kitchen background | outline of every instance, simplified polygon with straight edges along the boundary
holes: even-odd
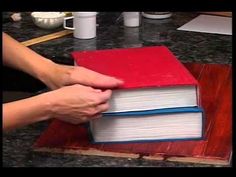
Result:
[[[70,54],[74,50],[94,50],[118,48],[140,47],[145,46],[163,45],[167,46],[181,62],[232,64],[232,35],[223,35],[175,30],[200,14],[196,12],[173,12],[171,17],[160,20],[141,17],[141,23],[139,27],[130,28],[123,25],[123,20],[121,12],[99,12],[97,16],[97,34],[96,38],[85,40],[73,38],[73,35],[67,35],[63,37],[29,46],[30,48],[44,56],[58,63],[72,65],[74,64]],[[105,157],[61,154],[36,153],[32,151],[32,146],[35,141],[47,126],[49,122],[43,122],[21,128],[9,133],[3,133],[3,166],[152,166],[161,167],[166,166],[170,167],[193,166],[214,166],[212,165],[203,165],[188,163],[160,162],[161,161],[149,161],[141,159],[132,159]],[[47,90],[43,84],[31,77],[19,71],[16,71],[3,66],[3,102],[6,102],[28,97]],[[12,12],[2,12],[3,18],[2,31],[7,33],[17,40],[21,42],[41,36],[63,30],[62,25],[58,28],[48,30],[39,28],[33,22],[29,12],[21,12],[21,20],[15,21],[11,18]]]

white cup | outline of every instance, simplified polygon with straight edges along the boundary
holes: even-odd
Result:
[[[124,26],[131,27],[136,27],[140,26],[140,13],[138,12],[123,12]]]
[[[91,39],[96,37],[96,18],[97,12],[72,12],[73,16],[64,18],[64,23],[63,25],[65,29],[67,29],[74,30],[73,34],[75,38],[84,39]],[[73,19],[73,27],[70,27],[66,26],[66,21],[69,19]]]

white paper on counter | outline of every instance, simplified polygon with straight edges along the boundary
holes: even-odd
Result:
[[[210,33],[219,34],[232,35],[232,17],[226,17],[211,15],[199,15],[199,16],[190,21],[177,29],[177,30],[190,31],[197,32]]]

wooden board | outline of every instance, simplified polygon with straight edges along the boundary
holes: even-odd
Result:
[[[202,106],[205,111],[206,120],[204,140],[186,141],[143,143],[111,144],[91,144],[88,139],[88,135],[85,127],[72,125],[62,122],[58,120],[54,120],[38,139],[34,145],[34,151],[41,151],[67,153],[118,157],[141,158],[156,160],[176,161],[221,165],[229,165],[232,151],[232,72],[231,65],[207,64],[184,64],[200,83]]]
[[[219,16],[232,17],[232,12],[201,12],[202,14],[215,15]]]
[[[73,33],[73,30],[64,30],[50,34],[42,36],[32,39],[22,42],[20,43],[23,44],[25,46],[29,46],[40,43],[44,42],[58,38],[68,35]]]

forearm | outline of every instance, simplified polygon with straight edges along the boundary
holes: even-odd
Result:
[[[27,125],[37,122],[45,120],[50,119],[51,115],[51,102],[49,102],[44,94],[40,95],[29,98],[9,103],[7,103],[3,104],[3,130],[6,131],[21,127]]]
[[[8,35],[4,33],[2,33],[3,41],[2,47],[3,51],[3,61],[4,65],[6,65],[16,69],[20,70],[29,74],[36,78],[41,80],[41,79],[46,72],[47,72],[47,68],[49,68],[52,64],[53,66],[53,62],[31,50],[30,48],[26,47],[17,41],[12,38]]]

